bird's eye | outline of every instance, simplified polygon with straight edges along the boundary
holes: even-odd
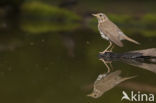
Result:
[[[99,16],[102,17],[101,13]]]

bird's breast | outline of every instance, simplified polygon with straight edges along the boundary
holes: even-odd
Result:
[[[109,40],[109,39],[104,33],[100,31],[101,37],[107,40]]]
[[[98,29],[100,33],[102,38],[108,40],[110,39],[102,32],[100,27],[101,25],[101,23],[98,24]]]

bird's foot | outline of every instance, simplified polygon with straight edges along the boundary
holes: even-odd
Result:
[[[99,54],[104,54],[106,52],[99,52]]]
[[[104,52],[100,52],[98,53],[103,54],[107,52],[113,52],[111,51],[102,51]]]

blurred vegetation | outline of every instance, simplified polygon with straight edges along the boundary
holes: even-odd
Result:
[[[44,18],[57,21],[63,19],[64,22],[71,22],[77,20],[81,19],[80,18],[79,16],[72,12],[68,10],[64,9],[54,6],[50,5],[40,2],[28,2],[23,4],[21,9],[23,14],[23,15],[31,17],[36,17],[36,19],[40,19]]]
[[[49,22],[48,21],[44,22],[46,21],[35,21],[23,20],[21,23],[21,29],[26,32],[33,34],[38,34],[46,32],[54,32],[65,31],[69,31],[74,30],[79,27],[79,24],[77,23],[62,24],[61,22],[61,24]]]
[[[90,13],[95,12],[103,12],[107,14],[113,22],[117,24],[127,35],[138,34],[140,34],[144,36],[151,37],[155,36],[156,32],[155,27],[156,29],[156,22],[155,3],[150,0],[148,2],[142,1],[142,2],[138,0],[136,1],[123,1],[103,0],[98,0],[94,1],[86,0],[45,0],[1,0],[0,3],[0,17],[5,17],[2,15],[6,15],[6,12],[14,8],[15,10],[20,11],[19,15],[18,15],[20,22],[19,21],[19,26],[22,31],[27,32],[33,34],[39,34],[47,32],[71,31],[72,31],[80,27],[83,27],[84,22],[86,23],[87,21],[87,27],[97,32],[98,32],[97,25],[97,20],[93,17],[91,17]],[[63,3],[64,3],[68,5],[72,5],[71,1],[74,2],[72,1],[78,2],[78,5],[74,6],[75,7],[71,9],[67,8],[63,8],[59,5]],[[11,15],[14,16],[15,11]],[[77,13],[81,14],[82,15],[77,15]],[[13,18],[10,15],[9,16],[9,17]],[[140,5],[139,7],[137,6]],[[88,16],[83,16],[86,15]]]
[[[57,6],[54,6],[39,2],[27,2],[29,3],[24,3],[22,6],[22,17],[21,26],[22,30],[32,33],[39,33],[53,31],[51,32],[60,31],[72,30],[78,27],[80,23],[81,17],[74,13],[68,10],[56,7]]]

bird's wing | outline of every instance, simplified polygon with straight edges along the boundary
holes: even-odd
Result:
[[[120,47],[123,47],[123,44],[120,39],[120,35],[118,31],[119,30],[117,26],[110,21],[107,22],[108,21],[104,21],[106,22],[108,23],[103,23],[99,24],[102,26],[99,26],[100,31],[104,33],[109,39],[110,41],[114,43]]]

